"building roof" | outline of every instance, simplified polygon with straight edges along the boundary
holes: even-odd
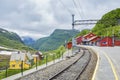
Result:
[[[19,60],[22,61],[23,60],[24,62],[25,58],[25,53],[17,52],[15,52],[11,54],[10,62],[11,61]]]
[[[28,53],[26,53],[28,58],[31,60],[32,58],[33,60],[33,57],[30,53],[29,51]]]
[[[42,52],[39,51],[34,54],[41,55],[42,55]]]
[[[79,36],[77,37],[76,38],[76,39],[81,38],[84,36]]]
[[[90,41],[98,37],[99,36],[94,36],[90,38],[87,40]]]
[[[31,55],[34,57],[38,57],[38,55]]]
[[[21,61],[25,61],[26,57],[26,55],[29,60],[33,59],[32,55],[29,53],[16,52],[13,52],[11,55],[10,61],[18,61],[16,60]]]
[[[82,37],[85,37],[92,34],[92,35],[96,35],[91,32],[87,34]]]

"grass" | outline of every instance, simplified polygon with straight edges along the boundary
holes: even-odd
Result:
[[[6,66],[8,66],[10,58],[10,56],[6,55],[0,55],[0,69]]]
[[[47,57],[46,59],[46,57],[42,60],[37,63],[38,66],[45,64],[46,64],[46,61],[48,63],[49,62],[56,59],[60,58],[62,55],[62,54],[58,56],[59,55],[54,56],[56,55],[52,55],[48,54]],[[21,72],[21,70],[19,69],[17,70],[7,69],[7,77]],[[1,72],[0,73],[0,79],[6,78],[6,70],[5,70]],[[30,69],[37,67],[36,66],[36,64],[34,64]],[[45,55],[44,54],[44,56],[45,56]],[[24,71],[25,71],[25,70],[24,69]]]
[[[5,70],[1,72],[0,73],[0,80],[7,77],[21,72],[21,69],[13,69],[15,70],[11,69],[7,69],[7,73],[6,74],[6,70]],[[27,69],[24,69],[25,72]]]

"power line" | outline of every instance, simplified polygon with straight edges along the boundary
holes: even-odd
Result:
[[[72,13],[70,9],[66,7],[64,3],[63,4],[62,0],[58,0],[68,12],[68,14],[69,12],[71,16],[72,14]]]
[[[85,17],[83,9],[81,5],[80,0],[77,0],[78,2],[79,7],[81,11],[81,13],[83,16],[84,17]]]
[[[72,0],[77,12],[78,12],[79,16],[82,17],[77,5],[76,1],[74,0]]]

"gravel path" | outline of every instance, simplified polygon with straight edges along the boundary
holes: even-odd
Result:
[[[91,58],[90,62],[83,73],[82,74],[79,79],[80,80],[91,80],[93,75],[94,70],[96,66],[97,61],[97,57],[95,53],[91,50],[89,50],[91,53]]]
[[[35,72],[26,76],[24,76],[21,78],[15,80],[47,80],[58,72],[65,68],[66,67],[74,62],[78,59],[83,55],[83,51],[81,51],[81,52],[77,54],[73,57],[71,57],[71,58],[60,62],[53,65],[47,67],[41,70]]]

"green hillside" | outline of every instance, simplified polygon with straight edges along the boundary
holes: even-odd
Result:
[[[34,49],[30,48],[29,47],[24,45],[21,39],[16,33],[10,32],[4,29],[1,29],[0,27],[0,46],[1,46],[14,49],[25,50],[32,50]]]
[[[21,39],[16,33],[10,32],[4,29],[0,28],[0,36],[2,36],[11,40],[13,40],[23,43]]]
[[[36,41],[33,47],[38,50],[46,51],[50,50],[54,50],[58,48],[60,45],[64,45],[65,43],[65,39],[67,41],[74,36],[80,32],[76,30],[67,30],[57,29],[48,37],[42,38]]]
[[[89,33],[91,30],[89,29],[86,29],[82,30],[78,35],[77,33],[76,37],[81,36],[82,36]]]
[[[108,36],[106,35],[111,36],[114,34],[116,36],[120,36],[120,8],[118,8],[109,12],[104,15],[103,16],[100,21],[98,21],[94,28],[91,30],[96,34],[102,36]]]

